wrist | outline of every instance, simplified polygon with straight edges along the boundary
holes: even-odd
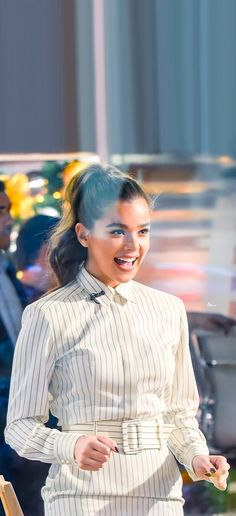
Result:
[[[86,437],[86,435],[85,434],[81,434],[80,436],[79,434],[75,443],[74,450],[74,459],[76,462],[77,458],[76,456],[77,454],[78,443],[81,439]]]

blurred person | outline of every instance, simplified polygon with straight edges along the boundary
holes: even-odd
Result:
[[[10,245],[10,237],[13,224],[13,220],[10,214],[10,201],[5,191],[4,183],[0,180],[0,387],[0,402],[1,406],[0,419],[0,428],[1,436],[3,436],[3,430],[5,426],[6,410],[11,370],[14,347],[20,330],[22,313],[23,309],[26,305],[26,296],[21,284],[16,277],[16,272],[12,263],[7,253]]]
[[[42,493],[46,516],[95,514],[124,516],[183,515],[182,480],[176,459],[184,465],[194,480],[208,480],[220,489],[225,490],[229,465],[224,457],[209,454],[205,439],[198,427],[196,416],[199,401],[189,353],[187,320],[183,302],[175,296],[158,291],[133,280],[149,249],[150,201],[137,182],[110,166],[93,165],[72,180],[67,189],[64,214],[51,240],[50,249],[50,261],[58,280],[58,288],[26,308],[23,319],[23,326],[17,343],[14,361],[7,425],[5,433],[6,441],[22,456],[52,464]],[[63,431],[45,427],[49,408],[58,418]]]
[[[49,275],[47,263],[47,246],[48,240],[53,229],[58,221],[58,218],[42,214],[38,214],[24,222],[20,228],[16,241],[15,259],[17,268],[21,274],[20,278],[27,296],[28,304],[34,301],[54,286],[52,275]]]
[[[10,201],[5,191],[4,183],[0,180],[0,474],[4,475],[6,479],[12,482],[24,511],[25,516],[42,516],[43,512],[42,501],[40,495],[40,486],[44,483],[48,468],[46,464],[39,465],[28,461],[18,456],[4,441],[4,430],[6,423],[6,418],[13,354],[15,345],[21,325],[21,318],[23,309],[27,303],[27,296],[21,283],[16,277],[16,270],[7,252],[10,245],[10,238],[13,224],[13,220],[10,213]],[[25,484],[28,491],[26,494]],[[2,510],[0,505],[0,515]]]

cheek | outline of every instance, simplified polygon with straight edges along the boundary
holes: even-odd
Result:
[[[103,259],[105,259],[110,256],[114,254],[116,249],[118,248],[117,243],[113,240],[108,239],[104,238],[96,238],[96,241],[94,238],[92,249],[92,253],[94,256],[101,257],[102,255]]]
[[[148,237],[144,240],[146,241],[141,242],[141,247],[143,251],[144,254],[145,252],[145,255],[148,251],[150,247],[150,237]]]

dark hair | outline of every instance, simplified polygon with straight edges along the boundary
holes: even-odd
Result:
[[[4,182],[0,180],[0,193],[6,192],[5,191],[5,186]]]
[[[58,280],[58,285],[61,286],[67,284],[75,278],[79,270],[81,263],[87,259],[87,248],[83,247],[78,241],[75,231],[75,227],[76,223],[80,222],[89,230],[93,228],[96,221],[103,217],[108,207],[115,202],[120,201],[130,201],[136,198],[144,198],[149,206],[150,203],[148,198],[138,183],[132,178],[124,174],[112,166],[102,166],[97,164],[88,167],[81,173],[73,177],[67,188],[65,196],[64,210],[62,218],[50,240],[49,251],[49,258],[50,264]]]
[[[24,269],[34,264],[39,254],[41,248],[48,240],[54,228],[58,221],[58,218],[50,216],[43,214],[38,214],[24,222],[20,228],[16,241],[16,249],[15,256],[16,264],[18,269]]]

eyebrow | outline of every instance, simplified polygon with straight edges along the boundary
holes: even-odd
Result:
[[[116,222],[109,224],[106,226],[107,228],[116,227],[125,228],[123,229],[128,229],[128,226],[124,224]],[[142,227],[150,226],[150,222],[149,222],[142,224],[138,225],[139,228],[144,228]]]

